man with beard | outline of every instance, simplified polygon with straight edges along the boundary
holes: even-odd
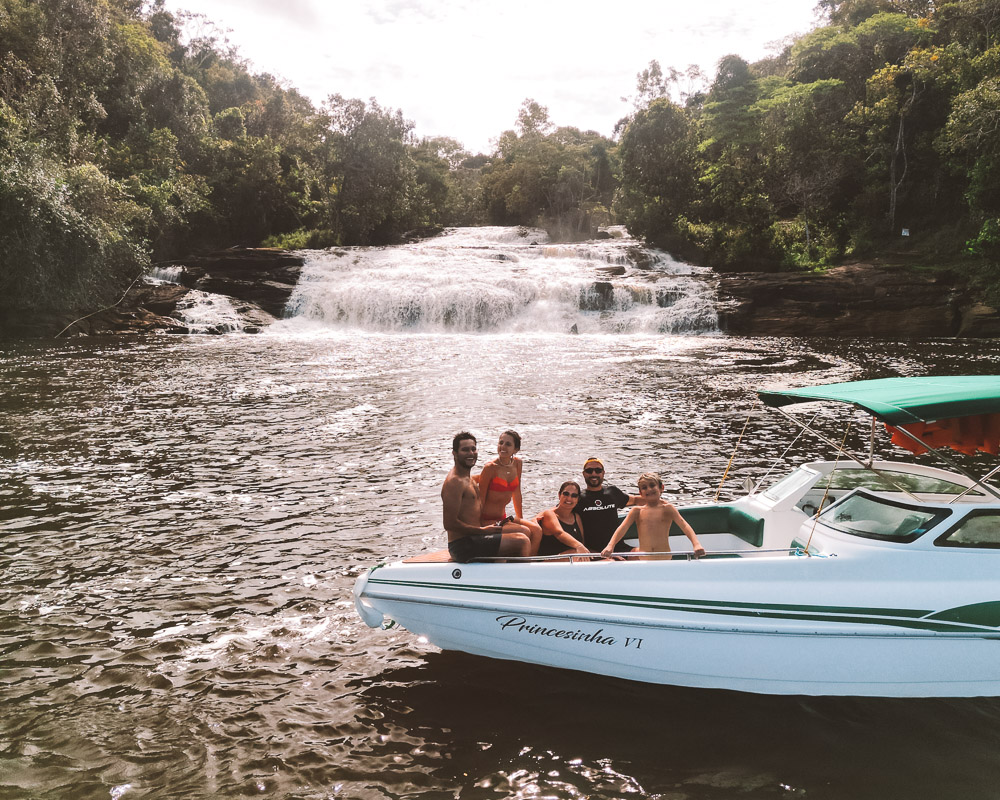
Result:
[[[471,471],[478,459],[476,438],[470,432],[461,432],[453,438],[453,452],[454,466],[447,475],[442,487],[441,494],[443,505],[443,524],[448,536],[448,548],[452,559],[464,564],[478,557],[526,557],[531,553],[532,541],[524,532],[503,533],[503,525],[513,523],[513,518],[509,517],[485,527],[478,525],[481,514],[479,488],[471,476]]]
[[[575,509],[583,521],[584,543],[591,552],[600,552],[607,547],[619,524],[619,509],[635,505],[642,505],[646,502],[640,495],[629,495],[617,487],[609,484],[604,484],[605,469],[602,461],[594,456],[586,460],[583,471],[586,486]],[[633,549],[622,541],[616,544],[614,552],[628,552]]]

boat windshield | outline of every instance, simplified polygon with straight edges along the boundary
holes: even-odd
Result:
[[[867,538],[900,542],[911,542],[936,526],[951,513],[946,509],[931,509],[872,496],[859,492],[830,507],[820,515],[819,520],[828,527],[853,535]]]
[[[862,488],[882,492],[908,492],[913,495],[957,496],[963,494],[970,500],[982,498],[985,494],[977,489],[970,489],[965,485],[945,478],[899,470],[879,468],[877,473],[867,468],[845,464],[836,468],[828,477],[820,477],[816,484],[817,488],[837,492],[837,496],[853,489]],[[813,470],[800,467],[769,486],[762,493],[772,500],[780,500],[793,494],[806,486],[818,476]]]
[[[890,492],[905,490],[913,494],[958,495],[965,492],[968,497],[983,497],[983,493],[977,489],[967,490],[968,486],[946,479],[904,471],[880,469],[877,473],[864,468],[851,467],[838,469],[834,474],[830,485],[830,489],[843,489],[866,488],[877,491]],[[820,482],[825,486],[825,480]]]

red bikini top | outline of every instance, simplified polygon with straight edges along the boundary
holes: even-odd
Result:
[[[488,487],[491,492],[515,492],[519,487],[519,480],[516,476],[510,483],[496,475],[491,480]]]

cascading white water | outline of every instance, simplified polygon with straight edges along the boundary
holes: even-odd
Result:
[[[552,244],[543,230],[527,228],[484,227],[450,229],[444,235],[409,245],[380,248],[350,248],[307,252],[302,275],[288,305],[288,315],[332,327],[381,331],[450,332],[539,331],[593,333],[641,332],[682,333],[712,332],[718,330],[714,289],[707,280],[709,271],[678,262],[664,252],[645,247],[619,229],[611,229],[611,238],[571,244]]]
[[[177,303],[175,315],[186,326],[189,333],[198,334],[211,333],[215,334],[239,331],[244,327],[243,321],[229,297],[192,289]],[[156,267],[145,277],[146,283],[153,285],[168,283],[179,283],[183,267],[173,265],[162,267]]]
[[[224,333],[242,330],[243,322],[229,298],[221,295],[208,293],[197,290],[192,290],[176,305],[177,315],[187,327],[189,333]]]

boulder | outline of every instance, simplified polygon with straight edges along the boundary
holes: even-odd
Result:
[[[594,281],[588,289],[581,292],[579,307],[584,311],[606,311],[614,308],[614,290],[613,286],[610,282],[600,281]]]
[[[137,284],[130,289],[121,302],[112,307],[73,322],[64,335],[83,334],[94,335],[124,333],[145,333],[155,331],[170,333],[190,333],[177,306],[188,297],[193,289],[230,297],[240,319],[241,330],[248,333],[259,332],[281,315],[298,279],[303,259],[284,250],[257,248],[233,250],[186,258],[169,264],[182,267],[179,284]]]

